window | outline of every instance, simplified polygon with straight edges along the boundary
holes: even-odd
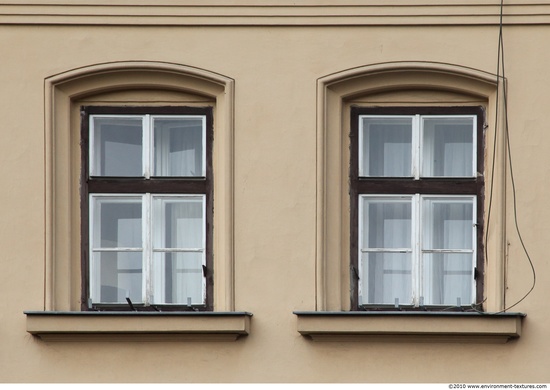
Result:
[[[483,111],[481,107],[351,107],[351,155],[350,178],[352,288],[352,307],[363,309],[386,308],[447,308],[469,306],[482,301],[483,285],[478,275],[482,274],[483,184]]]
[[[82,227],[83,237],[82,262],[83,284],[82,300],[88,307],[97,309],[212,310],[212,209],[212,108],[180,107],[111,107],[87,106],[82,108]]]
[[[364,282],[361,293],[368,299],[364,292],[370,285],[359,276],[359,195],[386,197],[410,197],[412,206],[419,210],[421,197],[469,196],[475,199],[476,236],[473,244],[475,260],[473,288],[477,309],[489,313],[500,313],[505,307],[506,294],[504,265],[507,251],[505,201],[506,187],[505,172],[506,162],[504,153],[495,153],[496,148],[484,146],[484,139],[491,140],[500,148],[505,147],[504,133],[483,120],[493,117],[498,104],[496,75],[464,66],[423,61],[379,63],[347,69],[319,78],[317,86],[317,150],[315,301],[312,311],[296,311],[298,332],[318,340],[345,341],[386,338],[403,341],[458,342],[477,340],[485,342],[509,325],[510,332],[503,341],[521,334],[521,314],[490,316],[480,315],[473,309],[455,312],[456,306],[425,305],[421,310],[420,294],[416,294],[419,307],[399,301],[399,310],[395,310],[395,299],[387,303],[366,304],[363,300],[359,303],[359,284]],[[414,141],[415,149],[411,149],[411,173],[409,177],[383,176],[379,173],[359,178],[359,115],[382,116],[475,116],[475,149],[472,145],[472,167],[476,167],[475,177],[431,176],[425,171],[416,178],[412,171],[413,161],[417,170],[419,158],[412,152],[420,148],[420,135],[411,134],[411,145]],[[490,224],[484,218],[484,183],[490,180],[491,210],[499,210],[491,215]],[[411,217],[411,227],[422,223],[416,211]],[[411,302],[413,302],[412,287],[418,285],[413,276],[411,261]],[[484,171],[484,159],[491,162],[491,169]],[[415,246],[414,257],[420,258]],[[414,275],[421,274],[416,268]]]

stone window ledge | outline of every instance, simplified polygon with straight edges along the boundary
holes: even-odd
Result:
[[[326,312],[296,311],[298,332],[302,335],[317,341],[357,341],[361,340],[374,341],[433,342],[467,342],[490,343],[505,343],[509,340],[520,337],[521,333],[522,320],[526,314],[518,313],[500,313],[446,312]]]
[[[249,334],[252,314],[247,312],[91,312],[26,311],[27,332],[46,341],[94,341],[98,340],[135,341],[183,341],[187,340],[210,341],[234,341],[241,337]]]

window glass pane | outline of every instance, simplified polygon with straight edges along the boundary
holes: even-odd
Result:
[[[130,252],[112,251],[114,252],[94,252],[92,257],[91,270],[91,289],[93,302],[100,303],[126,303],[126,296],[129,296],[133,303],[137,303],[142,302],[142,251]]]
[[[461,305],[469,305],[473,303],[472,296],[473,272],[473,254],[457,253],[432,253],[423,255],[423,273],[422,271],[424,302],[427,305],[449,305],[456,306],[458,297]]]
[[[412,176],[412,118],[408,117],[361,117],[361,144],[359,147],[359,176],[382,177],[408,177]]]
[[[362,276],[361,285],[362,296],[361,298],[362,304],[395,304],[395,299],[399,299],[399,304],[408,305],[412,303],[411,253],[388,253],[379,252],[375,253],[363,253],[361,257]]]
[[[155,196],[153,199],[154,227],[153,225],[154,245],[154,249],[165,248],[204,248],[204,222],[203,218],[204,200],[204,196],[174,197],[165,197]]]
[[[422,177],[470,177],[474,176],[474,120],[472,117],[443,117],[433,118],[423,118]]]
[[[158,252],[154,254],[153,278],[155,287],[154,291],[153,302],[157,304],[199,304],[204,304],[203,293],[203,272],[202,268],[204,256],[203,252]]]
[[[93,197],[94,204],[93,231],[93,248],[140,248],[143,246],[142,241],[142,211],[141,198],[107,197]]]
[[[473,198],[463,199],[423,198],[423,205],[424,218],[423,231],[423,249],[474,249],[473,236],[474,232],[473,209]]]
[[[141,118],[109,117],[92,117],[92,152],[91,176],[117,176],[122,177],[131,176],[135,176],[139,177],[143,176],[143,165],[142,161],[143,147],[143,127]]]
[[[204,157],[204,118],[189,118],[179,117],[177,118],[154,118],[154,176],[189,176],[198,177],[205,176]]]
[[[363,202],[361,219],[362,241],[361,248],[411,248],[411,227],[412,205],[410,199],[389,200],[362,197]]]

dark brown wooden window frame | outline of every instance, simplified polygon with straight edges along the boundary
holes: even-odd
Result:
[[[401,305],[397,307],[389,305],[360,305],[358,293],[358,277],[359,207],[359,194],[382,194],[409,195],[418,193],[424,195],[475,195],[477,199],[477,250],[476,267],[474,271],[474,277],[476,281],[476,301],[475,310],[481,310],[483,298],[484,280],[484,261],[483,238],[484,225],[483,216],[484,190],[485,110],[480,106],[439,106],[435,107],[417,106],[380,106],[376,107],[352,106],[351,111],[350,134],[350,167],[349,171],[350,221],[351,306],[352,310],[467,310],[467,307],[431,306],[414,307],[407,305]],[[473,178],[399,178],[359,177],[359,115],[477,115],[477,175]]]
[[[212,162],[213,140],[213,107],[163,106],[81,106],[81,186],[80,190],[81,212],[81,280],[82,285],[81,304],[81,310],[107,310],[172,311],[213,311],[213,305],[213,208],[213,177]],[[89,195],[95,193],[142,194],[146,193],[159,194],[200,194],[206,196],[206,267],[203,271],[206,279],[206,299],[204,305],[177,305],[167,304],[146,306],[142,304],[125,305],[117,304],[89,304],[89,207]],[[140,178],[132,177],[119,178],[115,177],[89,177],[89,119],[90,115],[201,115],[206,117],[206,177],[191,178],[187,177]]]

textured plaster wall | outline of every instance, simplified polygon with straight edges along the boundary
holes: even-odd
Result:
[[[0,239],[2,272],[0,276],[0,381],[7,382],[134,382],[385,382],[549,382],[546,358],[550,341],[546,309],[548,263],[544,238],[550,230],[548,175],[550,137],[547,126],[549,56],[541,48],[550,38],[548,26],[506,27],[506,75],[509,81],[508,104],[519,223],[539,278],[536,290],[514,310],[528,313],[521,338],[501,345],[428,343],[337,342],[315,343],[299,335],[293,311],[315,309],[316,144],[316,79],[348,68],[390,61],[438,61],[496,73],[498,26],[281,27],[150,27],[4,25],[0,27],[0,104],[3,124],[0,133],[0,173],[3,183],[0,193]],[[25,332],[25,310],[42,310],[44,297],[44,79],[63,71],[99,63],[132,60],[172,62],[216,72],[235,79],[235,195],[235,309],[253,312],[251,334],[234,342],[43,342]],[[512,187],[507,185],[509,258],[489,261],[508,261],[507,303],[516,301],[531,287],[532,273],[513,228]]]

